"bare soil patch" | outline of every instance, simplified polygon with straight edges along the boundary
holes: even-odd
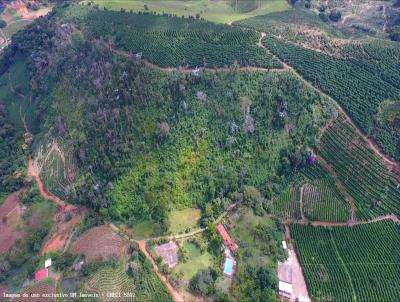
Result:
[[[13,212],[17,210],[18,207],[19,209],[19,202],[20,200],[17,193],[12,193],[14,194],[9,195],[5,200],[0,206],[0,219],[2,219],[4,217],[8,217],[13,214]]]
[[[20,200],[17,193],[14,193],[9,196],[6,199],[0,206],[0,254],[8,252],[17,240],[24,238],[25,232],[19,228],[21,221],[21,207],[19,203]]]
[[[178,262],[178,247],[175,242],[171,241],[169,242],[161,245],[155,246],[155,250],[158,256],[162,257],[163,261],[170,267],[174,267]]]
[[[17,15],[17,20],[23,19],[24,20],[32,21],[41,16],[45,15],[51,10],[51,6],[37,10],[28,10],[28,9],[25,2],[21,0],[16,0],[11,2],[7,5],[2,17],[8,24],[12,23],[16,21],[16,17]]]
[[[60,210],[57,215],[56,229],[54,231],[43,247],[41,253],[41,255],[51,252],[63,252],[68,242],[71,235],[72,235],[73,231],[79,224],[83,217],[79,214],[75,213],[60,214]],[[73,215],[71,219],[67,221],[65,217],[69,214]]]
[[[1,241],[0,250],[0,254],[7,253],[14,245],[17,241],[25,237],[25,232],[18,230],[15,229],[7,225],[0,225],[0,243]]]
[[[127,254],[129,246],[129,242],[116,234],[112,231],[108,225],[101,226],[95,227],[78,237],[76,241],[72,244],[72,252],[75,254],[84,254],[87,261],[104,260],[119,260],[124,258]]]
[[[310,299],[302,269],[299,262],[295,251],[293,247],[289,243],[288,250],[289,258],[284,262],[278,263],[278,276],[279,280],[289,283],[291,283],[293,287],[293,291],[289,301],[295,301],[301,297]],[[290,235],[289,228],[285,224],[285,229],[286,241],[290,243]]]

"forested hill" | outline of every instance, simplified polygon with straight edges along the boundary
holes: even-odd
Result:
[[[60,197],[96,210],[105,218],[134,222],[143,219],[152,219],[162,223],[170,209],[194,206],[204,209],[208,204],[208,219],[218,215],[224,206],[220,198],[234,198],[246,185],[255,187],[268,198],[252,205],[262,212],[269,208],[271,198],[292,173],[305,165],[318,133],[318,129],[330,115],[330,104],[288,72],[205,72],[197,76],[179,72],[163,72],[148,67],[143,62],[118,55],[110,44],[91,32],[89,24],[62,19],[75,9],[64,7],[47,17],[39,20],[17,35],[3,58],[3,74],[16,64],[29,75],[24,94],[33,96],[20,101],[26,108],[22,115],[34,114],[28,121],[28,126],[35,130],[35,139],[31,147],[35,168],[44,182],[47,190]],[[136,16],[142,20],[159,21],[169,16]],[[118,13],[121,17],[132,18],[131,13]],[[193,22],[172,17],[172,22]],[[18,124],[18,118],[11,114],[9,118]],[[228,29],[221,39],[232,35]]]

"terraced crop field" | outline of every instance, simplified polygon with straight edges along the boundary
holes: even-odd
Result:
[[[398,247],[400,243],[400,226],[389,220],[385,220],[371,224],[359,225],[348,227],[338,227],[328,228],[294,224],[289,228],[302,266],[311,296],[318,301],[341,301],[346,302],[353,301],[378,302],[400,301],[400,295],[400,253]]]
[[[34,157],[34,168],[38,173],[45,184],[46,190],[63,200],[67,199],[69,192],[69,187],[76,175],[77,171],[77,166],[73,151],[73,147],[65,143],[65,139],[49,137],[42,140],[41,145],[36,150]]]
[[[298,174],[290,185],[273,200],[273,214],[286,219],[301,220],[303,211],[304,218],[313,221],[321,221],[340,222],[349,221],[351,218],[351,209],[350,205],[338,188],[334,180],[326,169],[320,163],[303,170]]]
[[[84,17],[87,34],[94,38],[105,38],[113,36],[116,47],[132,53],[142,53],[143,57],[153,63],[163,67],[176,66],[187,66],[191,68],[198,66],[217,67],[223,67],[235,64],[242,66],[254,66],[270,68],[281,68],[282,64],[265,49],[258,46],[257,43],[260,36],[257,32],[221,24],[215,24],[201,20],[167,16],[160,16],[149,14],[141,14],[111,11],[90,10]],[[89,9],[81,6],[70,9]]]
[[[302,200],[305,218],[306,217],[311,220],[336,221],[348,221],[351,217],[351,209],[349,204],[336,186],[334,181],[326,170],[319,164],[305,170],[303,173],[306,178],[306,182],[303,186],[303,196]]]
[[[126,294],[131,294],[133,297],[124,297],[122,301],[137,301],[134,296],[135,292],[135,285],[133,281],[126,273],[126,272],[120,269],[116,269],[105,267],[100,269],[95,273],[89,277],[89,279],[85,282],[83,290],[84,293],[96,293],[99,297],[98,301],[105,301],[109,302],[114,301],[121,301],[122,297],[106,297],[110,293],[120,293],[121,295]]]
[[[273,214],[288,219],[301,219],[300,198],[301,197],[300,190],[298,186],[294,185],[295,186],[289,186],[281,193],[278,196],[273,202]]]
[[[139,275],[135,275],[132,279],[122,268],[114,268],[105,266],[99,269],[87,279],[83,287],[83,292],[88,293],[96,293],[99,297],[98,301],[105,301],[109,302],[114,301],[131,301],[150,302],[154,301],[167,302],[173,301],[163,283],[154,272],[142,271]],[[107,293],[120,293],[122,297],[107,297]],[[124,292],[126,295],[124,298]]]
[[[362,130],[376,137],[379,144],[387,154],[395,158],[400,159],[400,151],[398,147],[400,140],[399,128],[392,125],[374,123],[373,117],[377,115],[381,103],[387,99],[397,99],[400,94],[400,89],[398,80],[398,60],[400,53],[400,47],[394,44],[385,51],[379,51],[380,48],[371,46],[362,48],[369,54],[367,59],[357,52],[353,52],[351,58],[347,52],[347,57],[337,57],[307,49],[272,36],[267,35],[262,42],[270,51],[292,66],[316,87],[333,97],[344,109]],[[383,57],[379,60],[370,59],[374,57],[380,57],[382,52]]]
[[[337,119],[331,124],[322,136],[320,146],[321,155],[333,168],[336,172],[338,178],[345,188],[348,193],[353,197],[356,208],[356,216],[360,219],[369,219],[378,216],[390,213],[394,213],[398,215],[400,212],[400,183],[399,176],[390,171],[383,162],[371,149],[367,147],[366,143],[356,132],[354,127],[347,121],[343,115],[339,115]]]

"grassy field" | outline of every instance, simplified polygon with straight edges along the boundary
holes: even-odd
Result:
[[[201,253],[199,248],[194,244],[185,240],[183,243],[184,248],[188,251],[188,259],[185,263],[181,262],[175,268],[175,272],[182,272],[185,279],[188,281],[200,270],[206,269],[212,265],[212,256],[207,252]]]
[[[234,226],[231,232],[232,237],[239,246],[239,252],[242,258],[242,261],[248,266],[256,267],[273,265],[272,257],[267,253],[265,251],[275,252],[276,247],[274,239],[276,239],[276,242],[281,242],[282,234],[276,231],[276,223],[271,218],[267,217],[256,216],[251,209],[243,209],[238,218],[235,217]],[[257,230],[261,230],[262,234],[266,234],[272,230],[278,238],[271,238],[268,243],[261,235],[257,234]]]
[[[155,229],[156,225],[153,222],[149,221],[145,220],[147,221],[142,221],[138,223],[133,226],[133,237],[138,240],[140,240],[151,237],[155,234]]]
[[[187,208],[189,209],[179,210],[175,210],[170,213],[169,222],[170,220],[170,232],[173,234],[184,232],[186,229],[195,227],[201,216],[200,210],[193,208]]]
[[[287,2],[283,0],[270,0],[262,2],[261,7],[247,13],[242,13],[234,9],[227,1],[216,0],[167,0],[169,1],[161,0],[94,0],[88,1],[86,0],[81,3],[86,4],[92,2],[99,5],[100,8],[105,8],[112,10],[118,10],[122,9],[137,11],[145,11],[144,5],[147,5],[149,11],[154,11],[158,13],[164,13],[175,14],[179,16],[186,16],[200,14],[201,17],[207,20],[220,23],[230,23],[234,21],[265,14],[282,11],[289,9],[289,6]]]

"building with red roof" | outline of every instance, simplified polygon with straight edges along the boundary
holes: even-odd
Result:
[[[35,281],[38,282],[44,279],[48,278],[49,274],[49,272],[47,268],[45,268],[35,273]]]
[[[218,224],[217,227],[217,229],[222,238],[223,238],[225,246],[227,246],[232,252],[233,253],[238,249],[238,245],[235,243],[227,232],[222,224]]]

